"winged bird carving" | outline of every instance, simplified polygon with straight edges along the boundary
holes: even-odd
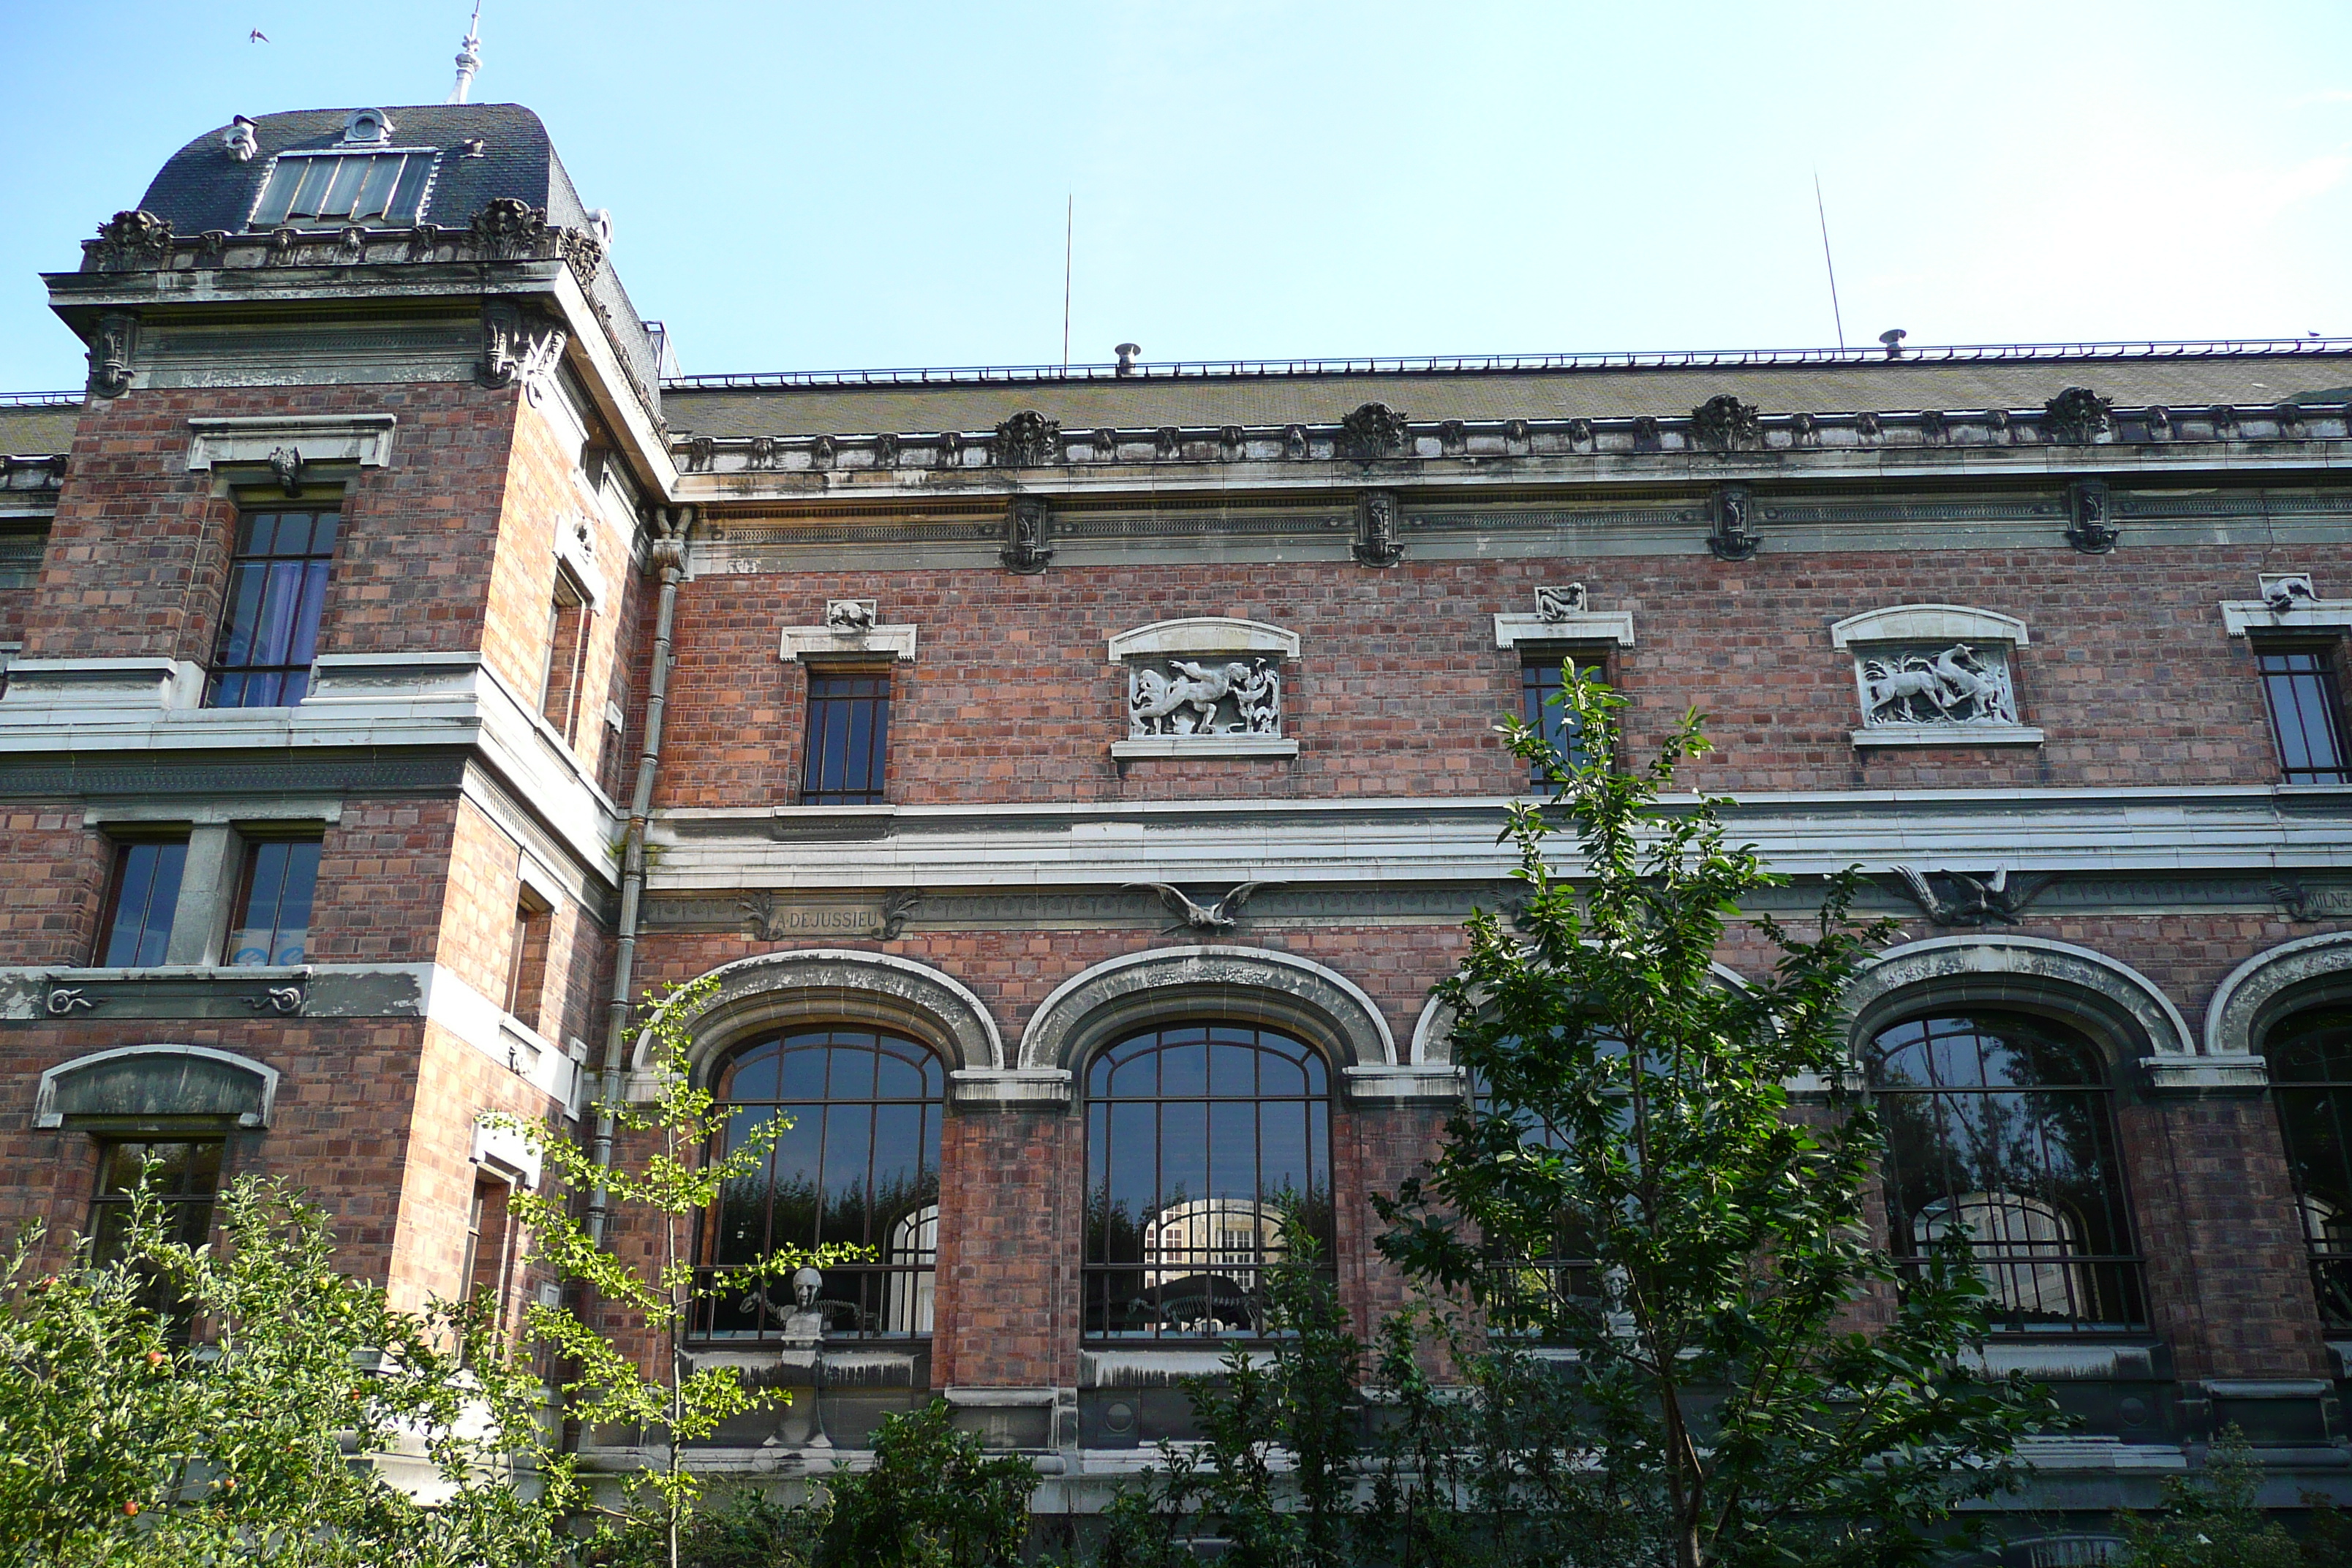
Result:
[[[1951,886],[1953,897],[1938,896],[1924,873],[1910,866],[1897,865],[1891,868],[1905,879],[1910,893],[1932,924],[1942,926],[1981,926],[1992,924],[2016,924],[2026,907],[2054,879],[2052,874],[2026,876],[2011,884],[2007,866],[1997,867],[1987,879],[1948,870],[1937,873]]]
[[[1208,905],[1199,904],[1176,886],[1160,883],[1136,883],[1124,885],[1129,889],[1149,889],[1157,892],[1171,912],[1179,918],[1176,923],[1163,928],[1164,932],[1188,930],[1216,932],[1232,930],[1238,924],[1244,906],[1256,890],[1273,884],[1252,881],[1238,884]]]

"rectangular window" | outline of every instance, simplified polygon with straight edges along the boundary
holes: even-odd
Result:
[[[319,839],[263,839],[247,845],[227,961],[234,965],[291,965],[304,963],[321,845]]]
[[[164,963],[186,857],[187,842],[183,839],[129,842],[117,845],[95,963],[101,967],[151,967]]]
[[[341,518],[331,510],[240,513],[221,628],[208,685],[205,706],[222,708],[290,706],[302,700],[313,660],[327,579]]]
[[[1560,698],[1563,689],[1563,662],[1573,662],[1578,679],[1606,680],[1606,666],[1601,655],[1558,651],[1528,656],[1521,669],[1522,718],[1574,764],[1586,761],[1580,739],[1580,721]]]
[[[2284,780],[2291,784],[2345,784],[2350,781],[2344,730],[2342,696],[2332,646],[2268,645],[2256,647],[2257,661],[2280,753]]]
[[[189,1246],[203,1246],[212,1235],[215,1199],[221,1180],[224,1145],[220,1141],[109,1141],[100,1143],[99,1179],[93,1199],[89,1230],[100,1260],[120,1257],[130,1229],[132,1195],[145,1178],[151,1196],[161,1208],[166,1239]]]
[[[519,901],[509,939],[505,1010],[509,1015],[534,1030],[539,1027],[548,957],[549,911],[528,901]]]
[[[559,570],[549,614],[545,660],[541,682],[540,703],[542,715],[571,743],[575,742],[583,696],[584,667],[589,640],[590,611],[585,595],[568,574]]]
[[[876,804],[883,802],[891,675],[886,670],[810,674],[802,800],[806,804]]]
[[[431,151],[279,155],[248,226],[256,229],[329,224],[374,224],[396,226],[413,223],[436,156]]]
[[[510,1272],[508,1226],[509,1187],[495,1178],[478,1177],[469,1205],[465,1251],[460,1276],[462,1298],[470,1300],[488,1293],[491,1310],[490,1328],[494,1333],[503,1333]]]

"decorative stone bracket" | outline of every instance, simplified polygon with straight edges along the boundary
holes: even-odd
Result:
[[[2352,600],[2334,600],[2319,597],[2314,577],[2305,572],[2258,574],[2259,599],[2249,601],[2223,601],[2220,605],[2228,636],[2243,637],[2252,632],[2305,632],[2342,634],[2352,629]]]
[[[1591,610],[1585,584],[1576,583],[1558,587],[1538,587],[1536,592],[1536,611],[1531,614],[1498,613],[1493,616],[1496,648],[1508,649],[1526,644],[1609,642],[1630,647],[1635,641],[1632,612],[1597,612]]]

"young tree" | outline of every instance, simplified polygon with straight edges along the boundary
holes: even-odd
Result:
[[[874,1463],[867,1471],[837,1473],[827,1482],[828,1511],[820,1529],[813,1568],[1012,1568],[1019,1563],[1029,1528],[1028,1506],[1037,1476],[1031,1463],[1015,1456],[989,1456],[978,1437],[951,1427],[947,1403],[936,1400],[922,1410],[886,1417],[873,1440]]]
[[[1667,811],[1658,804],[1684,760],[1706,749],[1696,714],[1686,715],[1654,763],[1637,772],[1618,766],[1620,696],[1570,669],[1562,696],[1578,726],[1572,758],[1514,721],[1508,742],[1553,784],[1557,806],[1514,805],[1505,837],[1517,848],[1525,899],[1514,921],[1474,915],[1460,971],[1438,989],[1455,1013],[1454,1056],[1476,1089],[1431,1170],[1388,1204],[1383,1250],[1431,1288],[1467,1293],[1502,1342],[1532,1337],[1572,1352],[1593,1499],[1661,1521],[1657,1556],[1682,1568],[1738,1564],[1890,1563],[1926,1554],[1936,1533],[1958,1528],[1958,1504],[2011,1488],[2013,1442],[2053,1414],[2040,1391],[1978,1377],[1969,1355],[1986,1330],[1984,1289],[1958,1238],[1938,1256],[1906,1268],[1870,1242],[1870,1192],[1883,1143],[1868,1100],[1850,1092],[1842,994],[1885,927],[1851,927],[1852,875],[1832,879],[1810,941],[1765,918],[1754,923],[1780,955],[1772,977],[1747,989],[1722,984],[1709,970],[1731,913],[1774,879],[1750,849],[1728,845],[1715,800]],[[1580,853],[1564,871],[1549,857],[1558,815],[1573,825]],[[1819,1108],[1791,1103],[1791,1084],[1821,1087]]]
[[[716,984],[706,979],[646,1000],[653,1095],[645,1105],[608,1104],[602,1110],[646,1145],[642,1165],[601,1165],[580,1144],[519,1118],[496,1118],[536,1148],[557,1179],[541,1193],[518,1192],[512,1209],[531,1234],[534,1256],[560,1277],[583,1282],[604,1310],[634,1317],[656,1356],[652,1369],[565,1304],[533,1303],[525,1313],[527,1334],[550,1346],[571,1369],[560,1388],[570,1414],[585,1425],[661,1434],[662,1458],[628,1479],[632,1504],[651,1509],[671,1568],[679,1564],[679,1533],[703,1488],[683,1461],[683,1446],[710,1436],[729,1419],[763,1405],[790,1402],[788,1391],[746,1389],[734,1366],[692,1365],[684,1344],[698,1303],[788,1279],[797,1269],[862,1260],[861,1247],[781,1248],[722,1275],[698,1267],[693,1249],[703,1220],[730,1184],[759,1175],[774,1143],[793,1124],[779,1117],[749,1130],[730,1152],[720,1148],[725,1121],[711,1092],[692,1082],[688,1021],[709,1000]],[[618,1236],[650,1236],[654,1260],[644,1269],[599,1244],[574,1213],[568,1195],[602,1190],[609,1197]]]
[[[327,1568],[387,1563],[441,1568],[492,1563],[523,1568],[553,1563],[569,1470],[561,1461],[534,1476],[538,1381],[491,1360],[463,1367],[454,1349],[470,1321],[443,1309],[419,1317],[392,1309],[380,1288],[336,1273],[331,1220],[281,1184],[236,1181],[221,1198],[223,1246],[192,1247],[169,1239],[158,1208],[140,1193],[120,1256],[98,1261],[85,1249],[59,1273],[36,1276],[39,1232],[21,1237],[0,1281],[0,1563],[56,1568],[234,1563]],[[437,1482],[430,1506],[382,1479],[368,1461],[422,1459]]]

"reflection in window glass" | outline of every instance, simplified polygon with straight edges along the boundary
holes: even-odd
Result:
[[[117,847],[98,961],[102,967],[149,967],[164,963],[188,846],[184,840],[128,843]]]
[[[2016,1332],[2139,1329],[2147,1316],[2116,1151],[2112,1102],[2096,1050],[2085,1037],[2053,1022],[2018,1014],[1986,1012],[1915,1019],[1882,1032],[1873,1045],[1874,1089],[1888,1142],[1885,1176],[1891,1237],[1897,1256],[1918,1258],[1946,1234],[1964,1230],[1991,1296],[1995,1328]]]
[[[233,965],[299,964],[304,962],[320,849],[320,840],[262,840],[247,846],[237,922],[231,934],[229,963]]]
[[[2345,784],[2348,780],[2343,728],[2342,698],[2330,648],[2320,647],[2273,647],[2256,649],[2258,664],[2280,753],[2284,782],[2298,784]]]
[[[2288,1018],[2270,1031],[2264,1044],[2273,1101],[2279,1116],[2322,1319],[2332,1329],[2352,1328],[2352,1010],[2336,1008],[2307,1012]]]
[[[1121,1039],[1093,1058],[1087,1076],[1088,1178],[1085,1264],[1085,1332],[1093,1337],[1252,1338],[1265,1332],[1259,1279],[1263,1267],[1289,1256],[1297,1228],[1316,1238],[1328,1268],[1333,1241],[1327,1067],[1319,1054],[1295,1039],[1270,1030],[1219,1023],[1158,1029]]]
[[[338,223],[397,225],[414,222],[435,158],[431,152],[358,153],[280,154],[258,201],[249,225],[254,228]]]
[[[914,1041],[870,1031],[835,1029],[800,1032],[757,1045],[733,1059],[720,1080],[725,1151],[740,1150],[757,1129],[781,1117],[791,1121],[758,1172],[729,1184],[708,1223],[701,1260],[719,1271],[750,1264],[778,1249],[843,1244],[870,1247],[874,1262],[826,1268],[814,1307],[829,1336],[927,1336],[931,1332],[939,1224],[939,1165],[944,1077],[938,1057]],[[699,1308],[702,1337],[776,1337],[795,1308],[788,1278],[766,1283],[749,1278]]]
[[[1605,668],[1596,658],[1587,656],[1531,656],[1522,667],[1523,720],[1576,766],[1587,761],[1582,742],[1580,718],[1566,704],[1563,666],[1571,658],[1577,680],[1605,679]],[[1534,777],[1543,783],[1539,770]]]
[[[206,706],[221,708],[292,706],[302,701],[313,659],[327,580],[340,520],[334,511],[244,512],[239,518],[226,605],[208,684]]]
[[[121,1257],[131,1225],[132,1196],[145,1175],[150,1194],[161,1209],[165,1239],[193,1247],[208,1242],[213,1226],[214,1204],[221,1175],[223,1146],[219,1141],[124,1141],[101,1143],[100,1170],[89,1229],[100,1261]],[[146,1174],[149,1163],[154,1163],[152,1175]]]
[[[891,677],[887,670],[865,673],[812,675],[809,681],[802,800],[809,804],[879,804],[884,798]]]

